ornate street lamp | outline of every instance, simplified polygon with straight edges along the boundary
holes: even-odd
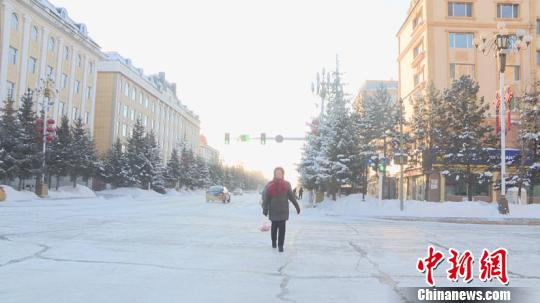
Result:
[[[41,104],[41,116],[40,120],[42,124],[42,145],[42,164],[40,178],[36,187],[36,194],[41,197],[48,197],[48,188],[46,180],[46,159],[47,141],[51,140],[49,127],[53,127],[54,121],[47,119],[49,107],[54,104],[54,100],[58,92],[55,87],[55,83],[52,79],[48,78],[45,80],[41,80],[41,86],[35,90],[35,94],[38,99],[41,97],[40,106]]]
[[[501,214],[509,214],[508,202],[506,198],[506,185],[505,183],[506,175],[506,108],[504,74],[506,66],[507,55],[519,53],[522,49],[527,49],[532,41],[532,37],[523,30],[518,30],[515,35],[510,35],[504,23],[499,23],[497,26],[498,31],[491,36],[482,34],[481,36],[474,39],[474,46],[485,55],[492,53],[499,59],[500,87],[500,120],[501,160],[501,179],[500,198],[498,202],[499,210]]]

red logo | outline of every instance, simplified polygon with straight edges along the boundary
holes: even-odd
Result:
[[[492,281],[496,277],[502,284],[507,285],[509,281],[507,270],[507,261],[508,253],[505,248],[499,248],[490,253],[487,249],[484,249],[481,257],[479,261],[479,279],[484,282]],[[468,283],[472,281],[474,276],[474,256],[471,251],[467,250],[461,254],[457,249],[449,248],[450,257],[447,259],[451,266],[447,270],[447,279],[453,282],[458,282],[461,277],[464,283]],[[437,251],[431,244],[428,248],[428,254],[426,258],[419,258],[416,267],[418,271],[425,274],[426,281],[431,287],[435,286],[434,273],[440,263],[445,260],[445,256],[443,252]]]

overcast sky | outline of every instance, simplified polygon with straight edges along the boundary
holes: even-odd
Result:
[[[208,138],[210,144],[219,150],[226,164],[243,163],[246,168],[260,170],[269,177],[274,166],[285,166],[286,178],[296,183],[295,163],[300,161],[302,142],[271,143],[261,147],[258,142],[224,144],[224,133],[229,131],[234,138],[243,133],[257,136],[263,131],[269,135],[301,136],[307,131],[306,122],[318,112],[315,103],[319,101],[311,95],[310,84],[321,67],[334,68],[335,54],[339,54],[348,92],[354,94],[366,79],[397,79],[397,44],[395,36],[405,17],[409,0],[348,1],[278,0],[268,1],[246,0],[162,0],[144,1],[122,0],[50,0],[53,4],[66,8],[70,17],[87,25],[90,36],[106,51],[117,51],[148,73],[165,72],[168,80],[177,83],[179,98],[201,117],[201,133]]]

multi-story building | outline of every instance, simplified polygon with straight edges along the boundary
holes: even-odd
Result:
[[[490,105],[487,123],[495,125],[496,109],[493,102],[499,86],[499,76],[497,60],[493,55],[485,56],[475,48],[474,41],[475,37],[489,36],[498,31],[498,24],[504,22],[510,34],[515,33],[519,30],[524,30],[535,37],[529,48],[517,54],[509,55],[505,75],[505,83],[513,89],[515,95],[519,95],[534,84],[538,77],[540,70],[537,66],[540,62],[540,42],[537,35],[540,34],[540,0],[495,0],[489,1],[467,0],[411,0],[405,21],[397,33],[398,46],[399,84],[398,96],[404,100],[406,115],[410,120],[412,114],[412,100],[422,95],[429,83],[433,83],[437,89],[443,90],[451,85],[452,81],[463,75],[469,75],[477,81],[480,87],[479,97],[483,97]],[[463,192],[463,184],[447,180],[437,172],[431,175],[429,182],[424,181],[421,170],[407,172],[407,191],[409,198],[422,198],[426,184],[430,184],[430,189],[426,192],[429,200],[435,201],[444,200],[460,200]],[[475,194],[477,199],[491,201],[496,199],[496,191],[486,185],[481,185]],[[507,138],[507,146],[517,148],[517,127],[513,127]],[[512,113],[512,120],[518,119],[517,113]]]
[[[54,79],[58,94],[49,115],[58,120],[60,116],[65,115],[72,119],[81,118],[91,131],[93,127],[97,76],[96,67],[102,56],[100,48],[88,35],[86,26],[71,19],[65,9],[56,7],[46,0],[0,0],[0,102],[4,102],[9,97],[13,98],[17,107],[21,97],[27,89],[35,89],[43,86],[43,79]]]
[[[220,162],[220,154],[218,150],[208,145],[207,140],[205,136],[201,135],[200,137],[199,154],[207,163],[212,164],[216,164]]]
[[[180,148],[184,145],[195,153],[199,153],[199,145],[200,123],[199,118],[181,102],[177,96],[176,84],[167,82],[164,73],[148,76],[144,74],[142,69],[134,67],[131,61],[114,52],[106,54],[106,58],[98,63],[96,121],[94,127],[96,147],[100,153],[106,152],[118,138],[125,144],[138,118],[148,130],[153,131],[161,148],[164,161],[168,159],[173,148]]]

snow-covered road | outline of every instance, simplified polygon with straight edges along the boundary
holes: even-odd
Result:
[[[288,225],[285,253],[281,254],[270,247],[269,234],[257,231],[261,218],[258,194],[249,194],[239,197],[233,196],[232,204],[205,203],[202,194],[161,196],[153,195],[131,198],[110,196],[90,199],[37,201],[0,204],[0,303],[21,302],[236,302],[405,302],[400,286],[425,286],[424,276],[415,270],[417,258],[425,256],[429,244],[445,252],[451,247],[461,250],[470,249],[478,258],[483,248],[506,247],[509,251],[510,286],[533,287],[540,297],[540,226],[480,225],[386,220],[373,218],[345,218],[326,214],[316,209],[304,209],[300,217],[292,213]],[[445,279],[447,266],[443,265],[436,272],[437,286],[453,285]],[[476,279],[470,286],[485,285]]]

